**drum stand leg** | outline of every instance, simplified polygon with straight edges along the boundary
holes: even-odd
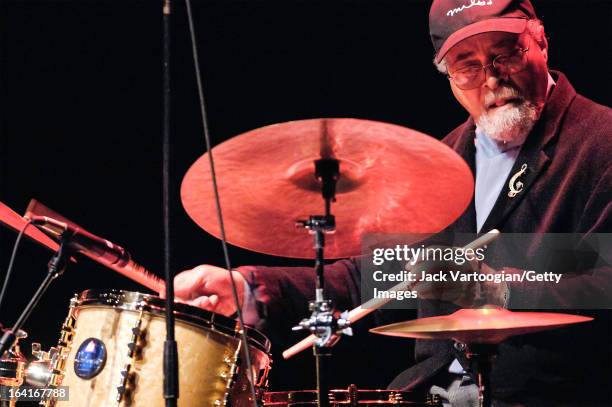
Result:
[[[316,365],[317,392],[318,398],[318,407],[329,407],[329,398],[328,396],[330,388],[330,383],[328,377],[328,361],[331,356],[331,349],[327,347],[318,347],[314,344],[313,349]]]
[[[335,219],[331,212],[331,202],[335,200],[336,183],[340,176],[338,159],[332,158],[322,158],[315,161],[315,178],[321,182],[322,193],[325,204],[325,215],[310,216],[308,220],[298,221],[298,225],[310,230],[314,238],[316,282],[315,301],[310,302],[309,308],[312,313],[310,317],[301,321],[299,325],[292,329],[297,330],[308,330],[318,338],[313,347],[316,364],[316,373],[318,400],[318,407],[329,407],[329,381],[325,361],[329,360],[331,353],[331,348],[339,338],[338,334],[343,332],[349,333],[349,321],[340,317],[334,310],[331,301],[324,298],[324,259],[325,233],[335,232]]]
[[[490,382],[490,379],[492,360],[496,352],[496,345],[478,344],[480,345],[468,345],[466,349],[466,355],[471,362],[472,369],[474,373],[474,378],[479,390],[479,395],[480,407],[492,407],[492,394]]]

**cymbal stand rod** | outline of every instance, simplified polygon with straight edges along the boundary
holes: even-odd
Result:
[[[492,407],[492,396],[490,379],[492,359],[496,351],[496,345],[482,344],[474,344],[472,345],[467,345],[466,352],[466,357],[470,360],[474,378],[479,391],[479,407]]]
[[[309,308],[312,313],[310,317],[302,320],[298,326],[292,329],[297,330],[307,329],[318,338],[313,345],[313,351],[316,362],[316,374],[318,401],[318,407],[329,407],[329,389],[328,370],[324,365],[331,355],[331,348],[338,339],[338,334],[348,329],[348,325],[346,319],[338,317],[334,311],[332,301],[325,298],[324,289],[324,260],[325,234],[335,232],[335,218],[331,213],[331,204],[335,199],[336,184],[340,176],[338,159],[332,158],[322,158],[315,161],[315,177],[321,184],[321,189],[325,204],[325,215],[311,215],[308,220],[298,221],[298,224],[307,229],[313,234],[314,241],[316,281],[315,300],[309,303]]]
[[[341,317],[347,321],[346,324],[347,328],[351,322],[356,322],[389,302],[392,298],[374,298],[353,309]],[[313,334],[303,339],[283,352],[284,359],[288,359],[301,352],[309,348],[317,341],[317,337]],[[481,236],[477,239],[465,246],[464,249],[475,249],[483,246],[495,240],[500,234],[500,230],[494,229],[489,232]],[[388,290],[395,291],[405,290],[413,283],[407,282],[400,282]]]
[[[317,228],[314,235],[316,256],[315,266],[317,277],[315,296],[315,305],[313,308],[313,315],[316,315],[315,320],[319,320],[319,316],[332,317],[326,323],[333,323],[333,306],[332,302],[325,299],[324,290],[324,254],[325,238],[323,229]],[[316,374],[318,401],[318,407],[329,407],[328,395],[329,391],[329,382],[327,379],[327,373],[326,362],[331,355],[331,349],[328,345],[329,339],[325,339],[324,342],[316,343],[313,348],[316,364]],[[325,329],[325,337],[331,334],[332,325],[328,325]]]

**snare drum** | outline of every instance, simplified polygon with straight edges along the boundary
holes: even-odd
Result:
[[[59,352],[63,361],[55,366],[61,377],[54,377],[53,384],[67,386],[69,391],[69,401],[51,401],[47,405],[86,407],[128,406],[135,407],[163,407],[163,350],[165,338],[164,300],[156,296],[119,290],[105,291],[88,290],[72,300],[69,315],[62,329]],[[251,406],[248,378],[240,345],[240,335],[238,323],[232,319],[177,302],[175,311],[176,319],[175,335],[178,346],[179,366],[179,407],[218,406]],[[270,364],[270,342],[258,331],[247,328],[248,345],[256,388],[263,392]]]
[[[356,406],[393,406],[398,405],[402,406],[423,407],[443,407],[437,396],[428,395],[424,397],[420,398],[414,393],[394,390],[364,390],[358,389],[353,384],[346,390],[330,390],[329,395],[330,407]],[[263,396],[263,406],[289,407],[308,407],[317,406],[317,392],[313,390],[305,390],[303,391],[273,392],[266,392]]]

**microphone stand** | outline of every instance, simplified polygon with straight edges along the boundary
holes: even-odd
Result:
[[[65,271],[71,252],[69,243],[69,237],[62,236],[58,250],[51,259],[48,264],[48,272],[40,286],[12,328],[6,330],[0,340],[0,357],[4,352],[12,347],[17,337],[17,334],[23,326],[42,297],[48,289],[52,281],[59,276]]]
[[[163,383],[163,395],[166,407],[176,407],[179,396],[179,372],[177,343],[175,339],[174,292],[173,277],[171,273],[170,258],[169,188],[170,130],[171,97],[170,86],[170,23],[171,9],[170,0],[163,0],[163,133],[163,194],[164,242],[164,276],[166,283],[166,301],[165,305],[166,327],[166,339],[164,344],[163,367],[164,378]]]

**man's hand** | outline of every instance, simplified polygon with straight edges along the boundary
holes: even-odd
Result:
[[[221,268],[209,265],[201,265],[189,270],[183,271],[174,278],[175,294],[177,301],[183,302],[209,311],[218,313],[227,316],[234,314],[237,310],[232,291],[230,276],[226,269]],[[242,306],[244,295],[245,278],[238,272],[233,271],[232,274],[236,284],[240,306]],[[164,297],[165,291],[159,294]]]
[[[491,281],[452,281],[449,271],[453,270],[465,273],[495,274],[497,271],[484,263],[479,264],[476,262],[467,262],[462,265],[457,265],[451,262],[423,262],[418,265],[420,269],[426,270],[428,274],[437,274],[441,272],[448,280],[440,282],[420,282],[415,285],[418,291],[418,297],[422,299],[437,300],[453,303],[463,308],[470,308],[488,305],[506,306],[508,291],[508,284],[502,281],[498,283]]]
[[[462,308],[470,308],[475,306],[481,293],[479,283],[470,281],[466,282],[456,281],[452,281],[450,271],[460,272],[460,274],[467,273],[471,273],[479,270],[479,263],[475,260],[470,261],[466,260],[460,263],[439,259],[420,261],[413,265],[407,264],[406,269],[417,273],[419,279],[422,272],[428,275],[435,276],[442,275],[441,281],[428,281],[424,280],[416,283],[414,287],[418,292],[418,298],[425,300],[435,300],[453,303]],[[428,249],[439,249],[446,250],[452,247],[447,246],[429,246]],[[454,250],[460,249],[458,248],[451,248]]]

